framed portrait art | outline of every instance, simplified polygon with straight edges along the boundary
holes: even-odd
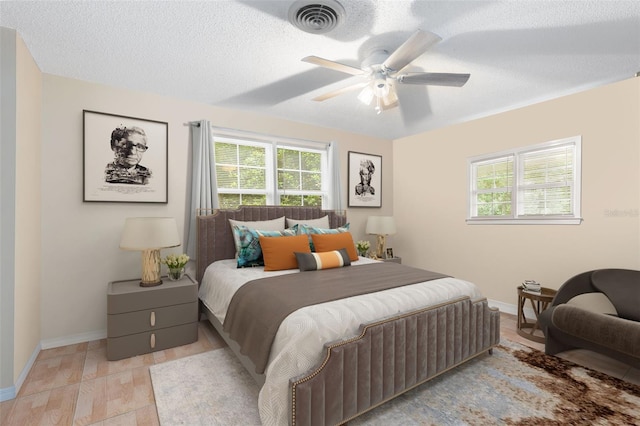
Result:
[[[92,111],[83,110],[83,201],[88,202],[119,202],[168,203],[168,123],[145,119]]]
[[[381,207],[382,173],[382,156],[355,152],[348,151],[348,207],[373,207],[377,208]]]

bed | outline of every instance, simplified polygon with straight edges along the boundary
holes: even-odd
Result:
[[[314,271],[314,275],[294,269],[267,272],[262,268],[236,268],[236,250],[229,220],[262,221],[283,217],[305,221],[327,216],[330,227],[336,229],[347,223],[345,212],[325,211],[315,207],[247,206],[234,210],[216,210],[211,214],[197,216],[198,233],[196,274],[200,287],[199,295],[204,313],[261,388],[258,404],[262,423],[266,425],[309,425],[342,424],[369,410],[446,371],[492,349],[499,341],[499,311],[489,306],[474,284],[451,277],[431,278],[427,281],[321,303],[295,310],[285,318],[276,331],[263,372],[255,358],[247,356],[223,325],[233,294],[248,282],[265,277],[284,282],[315,276],[325,278],[330,273],[338,274],[351,273],[366,276],[368,271],[396,268],[391,273],[401,275],[406,266],[360,258],[348,268]]]

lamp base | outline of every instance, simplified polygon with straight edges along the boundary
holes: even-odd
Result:
[[[153,287],[161,285],[163,282],[164,281],[160,280],[157,282],[148,282],[140,281],[139,285],[142,287]]]
[[[377,248],[376,257],[380,259],[384,259],[385,257],[385,235],[377,235]]]
[[[142,279],[140,283],[140,287],[151,287],[161,285],[162,281],[160,277],[160,249],[149,249],[142,252]]]

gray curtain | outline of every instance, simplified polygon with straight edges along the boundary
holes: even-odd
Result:
[[[330,143],[328,151],[329,163],[330,164],[329,177],[330,181],[329,186],[328,209],[339,210],[343,210],[342,193],[341,166],[340,161],[340,152],[338,142],[335,141]]]
[[[198,209],[208,209],[210,210],[219,208],[216,177],[214,150],[212,134],[210,122],[206,120],[191,123],[192,172],[192,181],[190,203],[188,207],[189,229],[187,241],[187,254],[194,260],[196,256],[196,245],[197,241],[196,228],[196,215]]]

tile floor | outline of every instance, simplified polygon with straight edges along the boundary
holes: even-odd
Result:
[[[208,322],[202,321],[199,325],[199,337],[197,343],[117,361],[106,361],[106,340],[95,341],[41,351],[21,389],[17,398],[0,403],[0,424],[8,426],[19,425],[159,425],[149,371],[150,365],[200,353],[226,345]],[[606,357],[587,351],[575,350],[562,353],[561,357],[640,385],[640,371]],[[516,333],[516,316],[501,313],[501,337],[544,351],[544,345],[525,339]]]
[[[106,361],[106,339],[41,351],[21,388],[17,398],[0,403],[0,424],[8,426],[19,425],[159,425],[149,370],[151,365],[212,350],[226,345],[208,322],[200,321],[198,333],[198,341],[191,344],[117,361]]]

